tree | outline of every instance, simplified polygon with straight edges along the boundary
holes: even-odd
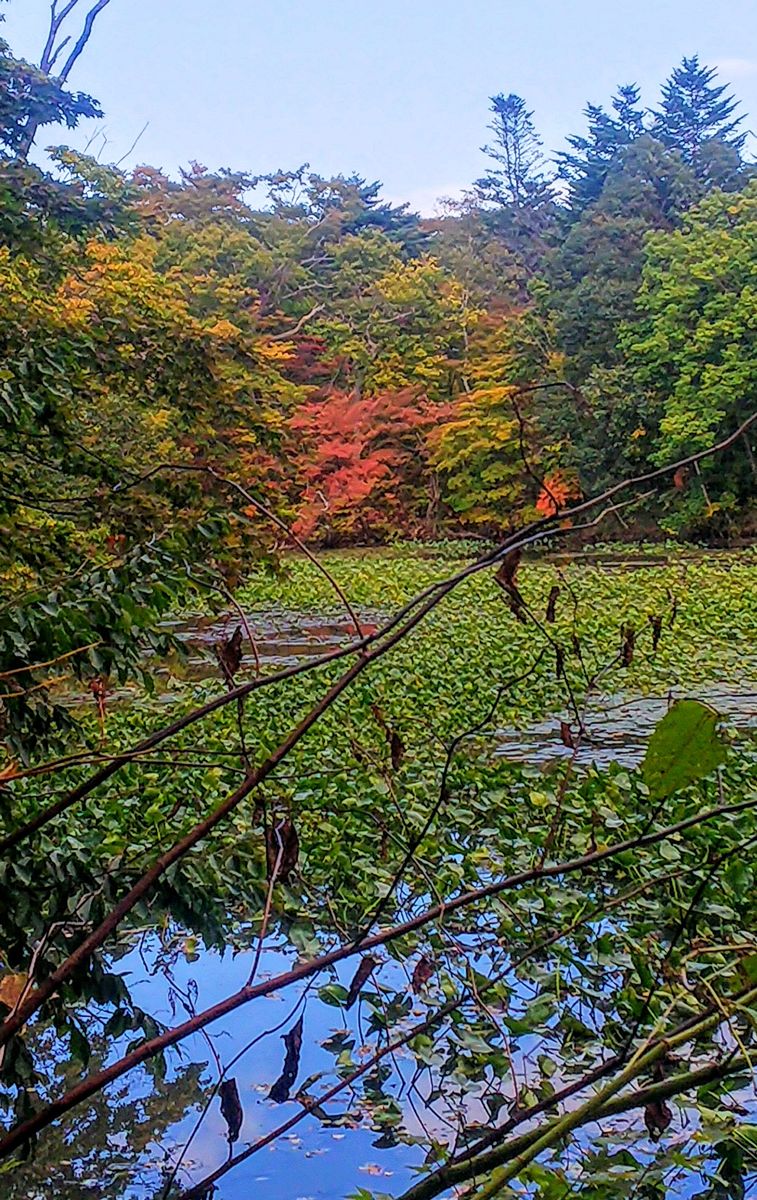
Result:
[[[508,247],[526,274],[521,286],[537,271],[544,257],[547,236],[554,219],[555,207],[552,181],[546,175],[540,140],[533,123],[533,113],[526,108],[525,100],[514,94],[491,97],[491,111],[495,117],[489,128],[494,135],[494,142],[482,148],[483,152],[497,164],[474,184],[474,196],[487,212],[487,222]]]
[[[602,106],[589,104],[585,110],[588,123],[588,134],[570,136],[567,140],[573,152],[560,152],[557,157],[559,177],[568,185],[570,209],[578,213],[600,196],[609,172],[620,152],[644,133],[644,112],[639,106],[640,90],[634,83],[619,87],[610,104],[615,115],[608,114]]]
[[[712,179],[713,174],[723,173],[726,168],[738,168],[747,134],[738,130],[744,117],[735,115],[738,105],[725,85],[714,85],[717,70],[700,65],[698,55],[688,58],[684,57],[680,66],[676,67],[662,89],[662,103],[653,116],[653,133],[663,144],[678,151],[684,160],[700,178],[718,184],[718,178]],[[722,162],[726,151],[727,163]]]
[[[646,244],[642,287],[637,300],[641,321],[624,329],[621,342],[634,385],[651,397],[658,422],[638,432],[651,444],[654,461],[661,463],[682,454],[699,450],[746,418],[757,390],[757,357],[754,339],[754,314],[757,291],[757,181],[753,181],[739,194],[715,192],[686,214],[681,229],[655,234]],[[745,439],[740,452],[721,459],[715,468],[702,467],[702,485],[684,490],[689,521],[719,519],[729,511],[735,512],[753,496],[757,472],[752,445]]]
[[[494,136],[494,142],[483,147],[482,151],[498,165],[490,170],[474,184],[482,199],[503,206],[508,205],[518,209],[527,207],[536,208],[552,200],[552,188],[544,172],[545,162],[542,153],[542,144],[533,123],[533,112],[528,110],[523,99],[512,93],[507,96],[499,94],[491,98],[491,111],[494,115],[494,120],[489,127]]]
[[[606,366],[620,360],[617,338],[620,323],[634,319],[636,294],[641,280],[644,239],[650,230],[673,228],[682,213],[697,197],[696,179],[675,151],[670,151],[646,133],[614,152],[613,160],[606,165],[600,194],[579,213],[549,261],[547,272],[550,288],[547,302],[555,317],[559,344],[567,356],[570,378],[584,384],[594,366]]]
[[[82,93],[72,93],[65,88],[63,80],[50,77],[47,72],[13,56],[6,42],[0,40],[0,146],[5,157],[26,159],[37,130],[43,125],[65,123],[69,129],[75,128],[81,118],[102,117],[102,111],[96,101]]]
[[[538,380],[543,380],[560,365],[552,351],[550,329],[533,308],[522,310],[510,308],[481,315],[473,331],[464,388],[446,420],[441,422],[430,438],[432,458],[440,476],[444,501],[465,526],[489,533],[511,528],[537,499],[538,489],[529,471],[539,464],[541,455],[531,419],[534,413],[533,397],[520,391]]]
[[[73,68],[89,42],[97,18],[111,0],[95,0],[87,10],[80,31],[71,45],[73,35],[66,32],[71,23],[70,19],[76,16],[81,0],[51,0],[50,20],[47,37],[40,60],[39,73],[51,87],[62,90],[67,82]],[[28,113],[18,147],[18,156],[26,160],[40,126],[58,118],[52,118],[31,108]],[[101,112],[90,98],[86,98],[95,110],[78,115],[101,116]],[[63,63],[54,75],[54,70],[60,59]],[[62,57],[69,46],[67,56]]]

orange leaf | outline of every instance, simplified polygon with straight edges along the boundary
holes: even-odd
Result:
[[[0,979],[0,1003],[4,1004],[8,1009],[13,1010],[19,1002],[27,986],[28,976],[24,973],[6,973]]]

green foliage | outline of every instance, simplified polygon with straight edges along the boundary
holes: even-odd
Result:
[[[423,840],[395,907],[398,914],[427,904],[429,883],[444,896],[534,865],[560,813],[550,858],[570,857],[668,823],[719,802],[751,795],[755,764],[748,740],[737,743],[715,779],[692,753],[655,818],[654,780],[627,766],[572,772],[554,756],[543,766],[493,755],[499,734],[547,717],[556,755],[561,747],[557,714],[570,715],[568,686],[583,709],[587,677],[570,643],[575,635],[587,669],[602,672],[601,693],[589,702],[588,729],[624,694],[690,690],[741,677],[757,631],[753,561],[682,558],[668,565],[659,553],[632,570],[528,560],[519,568],[519,586],[529,608],[540,615],[557,580],[564,589],[550,633],[567,652],[559,678],[549,652],[525,680],[506,688],[497,716],[483,734],[465,740],[450,765],[448,802]],[[638,1014],[651,974],[670,958],[644,1027],[664,1017],[683,977],[717,981],[728,931],[753,927],[752,865],[734,850],[755,831],[753,814],[747,812],[609,862],[586,877],[536,881],[511,893],[504,904],[483,903],[399,942],[361,997],[362,1042],[408,1016],[407,973],[424,954],[435,972],[412,1007],[423,1012],[457,994],[470,977],[456,947],[480,923],[484,964],[471,963],[478,988],[505,972],[489,999],[498,1021],[467,1004],[442,1039],[419,1039],[412,1047],[418,1066],[434,1072],[445,1104],[471,1104],[513,1088],[502,1030],[516,1059],[538,1038],[541,1044],[521,1100],[532,1104],[618,1046]],[[524,674],[536,658],[535,633],[516,622],[489,572],[467,582],[420,630],[362,677],[353,695],[330,711],[265,788],[269,813],[288,815],[297,826],[302,853],[294,878],[275,889],[272,932],[304,955],[362,927],[398,870],[408,834],[421,830],[438,795],[446,742],[481,722],[499,686]],[[201,747],[193,728],[173,740],[166,758],[134,760],[85,802],[15,852],[0,881],[14,903],[0,906],[0,939],[6,967],[23,970],[26,946],[40,937],[52,919],[76,914],[96,923],[155,853],[202,817],[238,783],[236,713],[227,708],[203,723]],[[266,897],[265,849],[253,804],[242,806],[200,852],[187,856],[135,915],[135,926],[161,925],[163,955],[197,954],[188,934],[219,947],[254,945]],[[394,609],[456,567],[445,554],[326,554],[326,564],[358,606],[371,612]],[[107,1041],[150,1035],[149,1021],[122,989],[117,955],[81,974],[50,1008],[75,1057],[88,1052],[72,1034],[72,1012],[95,1001],[108,1012]],[[255,624],[266,614],[298,611],[334,623],[341,618],[329,583],[303,558],[287,559],[283,576],[258,573],[239,596]],[[263,756],[324,691],[339,669],[335,664],[249,697],[243,718]],[[158,699],[113,707],[106,716],[107,753],[125,747],[165,721],[166,708]],[[732,855],[697,912],[697,952],[670,946],[670,935],[709,863],[729,851]],[[610,1143],[584,1160],[599,1197],[624,1166],[629,1187],[641,1168],[637,1157]],[[400,1139],[413,1136],[375,1080],[355,1102],[376,1131],[391,1127]],[[38,1101],[48,1085],[44,1057],[30,1040],[28,1061],[10,1060],[5,1081],[23,1080]],[[17,822],[35,811],[44,778],[16,781],[5,795]],[[348,995],[349,973],[318,981],[330,1028]],[[507,964],[557,925],[576,923],[574,934],[514,969]],[[172,715],[218,692],[220,681],[172,686]],[[631,666],[616,662],[620,629],[633,621],[639,633]],[[627,895],[620,920],[591,921],[592,908]],[[334,1072],[344,1074],[352,1061],[346,1041],[333,1036]],[[55,965],[70,944],[60,933],[43,955],[42,970]],[[406,747],[396,769],[377,711]],[[549,1194],[551,1165],[526,1176]],[[86,772],[75,766],[55,778],[59,786],[76,783]],[[662,637],[653,651],[651,615],[663,616]],[[648,762],[667,754],[657,732],[648,751]],[[628,736],[636,734],[634,707],[628,708]],[[134,944],[127,926],[120,948]]]
[[[70,92],[56,79],[25,61],[13,57],[6,42],[0,39],[0,146],[5,154],[13,158],[25,156],[29,148],[29,130],[49,124],[64,124],[70,129],[75,128],[81,118],[101,117],[103,113],[97,102],[87,95]]]
[[[694,700],[678,700],[657,726],[649,742],[642,768],[642,777],[649,790],[651,798],[655,800],[665,799],[681,788],[697,781],[723,762],[726,748],[718,735],[718,714],[710,707]]]

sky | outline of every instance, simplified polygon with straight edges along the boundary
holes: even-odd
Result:
[[[89,47],[74,69],[69,85],[99,98],[107,116],[102,123],[86,122],[79,131],[43,130],[41,138],[82,147],[95,132],[91,148],[104,162],[121,160],[124,167],[146,162],[173,174],[193,159],[212,169],[226,166],[256,174],[307,163],[322,175],[353,172],[383,183],[386,196],[430,215],[439,197],[457,195],[486,169],[481,147],[487,138],[488,96],[514,91],[526,98],[548,153],[561,149],[568,134],[582,131],[585,103],[607,102],[618,83],[637,82],[647,105],[656,103],[660,84],[683,55],[699,54],[702,61],[718,67],[757,126],[757,6],[753,0],[458,0],[154,0],[113,0],[100,16]],[[49,0],[8,0],[2,32],[16,55],[38,61],[49,15]]]

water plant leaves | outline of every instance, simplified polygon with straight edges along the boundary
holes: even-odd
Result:
[[[221,1113],[227,1125],[228,1132],[227,1137],[230,1145],[237,1142],[244,1117],[238,1090],[236,1079],[232,1077],[222,1082],[219,1089]]]
[[[718,733],[718,713],[708,705],[693,699],[676,701],[658,723],[650,739],[642,765],[642,777],[653,800],[662,800],[675,792],[705,776],[725,760],[726,748]]]

